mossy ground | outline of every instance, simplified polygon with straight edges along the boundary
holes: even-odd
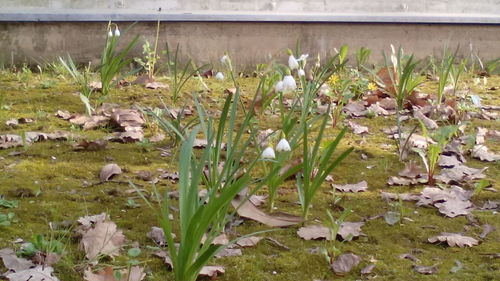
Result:
[[[109,143],[106,149],[101,151],[73,151],[73,141],[45,141],[23,148],[0,150],[0,194],[19,201],[19,207],[1,212],[14,212],[19,220],[8,227],[0,227],[0,248],[13,247],[13,241],[20,237],[29,241],[34,234],[52,235],[48,222],[74,221],[81,216],[107,212],[123,231],[131,243],[137,241],[143,250],[139,258],[148,272],[147,280],[173,280],[172,276],[146,246],[155,246],[145,235],[152,226],[158,225],[155,213],[145,205],[138,196],[125,192],[131,188],[128,184],[112,183],[84,187],[83,182],[97,182],[100,169],[111,159],[122,167],[125,173],[118,178],[124,182],[131,180],[151,191],[149,183],[136,179],[135,172],[142,170],[155,172],[159,168],[175,172],[177,161],[176,157],[162,157],[156,148],[166,144],[158,144],[148,151],[136,144]],[[243,256],[218,259],[209,264],[226,265],[226,273],[218,280],[360,280],[360,269],[371,262],[376,264],[373,275],[379,280],[498,280],[500,273],[500,261],[482,254],[500,253],[500,220],[492,211],[473,211],[480,224],[490,224],[499,229],[489,234],[480,245],[470,248],[452,248],[427,243],[427,238],[443,232],[463,232],[476,238],[482,231],[480,227],[469,226],[466,217],[444,218],[436,209],[417,207],[414,203],[403,202],[407,219],[400,225],[389,226],[382,218],[367,221],[362,231],[368,236],[337,245],[344,252],[350,251],[362,257],[360,266],[344,277],[334,276],[322,255],[310,251],[315,248],[331,246],[333,242],[301,240],[296,234],[298,226],[271,232],[264,235],[275,239],[291,249],[286,250],[264,239],[256,247],[243,249]],[[370,127],[371,133],[363,139],[349,132],[342,142],[341,149],[352,146],[356,149],[333,173],[336,182],[342,184],[366,180],[369,185],[368,192],[354,194],[336,193],[326,184],[314,200],[310,220],[326,220],[326,209],[332,210],[335,216],[339,215],[340,207],[354,210],[347,220],[355,222],[394,209],[379,196],[382,189],[397,192],[417,192],[424,187],[389,187],[385,185],[389,176],[397,174],[404,166],[395,153],[395,146],[380,130],[395,124],[394,118],[375,117],[355,121]],[[33,75],[25,79],[19,79],[8,73],[0,75],[0,91],[9,110],[0,110],[0,132],[17,134],[27,131],[52,132],[56,130],[66,130],[91,140],[103,137],[111,133],[108,128],[84,132],[53,115],[59,109],[83,113],[83,107],[77,95],[75,86],[59,77]],[[109,101],[127,107],[136,104],[144,106],[160,106],[159,96],[169,102],[169,92],[162,90],[146,90],[138,85],[114,90]],[[77,241],[67,239],[67,253],[63,261],[55,266],[57,276],[63,281],[82,280],[82,270],[86,265],[83,253],[79,251]],[[219,108],[224,100],[223,90],[231,85],[227,82],[217,82],[213,79],[206,79],[213,92],[202,94],[203,103],[209,108]],[[278,210],[300,214],[294,185],[284,186],[277,202]],[[412,262],[398,258],[402,253],[412,253],[421,260],[422,265],[438,265],[439,273],[429,276],[419,275],[411,269]],[[498,188],[500,163],[484,163],[469,159],[469,165],[476,167],[488,166],[486,173],[490,181]],[[472,86],[482,97],[485,104],[500,104],[499,90],[490,90],[486,87]],[[247,221],[234,229],[240,235],[269,228],[255,222]],[[488,200],[500,200],[500,193],[482,191],[471,199],[477,206]],[[246,98],[250,99],[255,90],[257,81],[254,77],[240,80]],[[16,130],[4,124],[9,118],[32,117],[37,122],[21,125]],[[481,126],[498,129],[498,121],[472,120],[471,128]],[[182,102],[190,103],[190,91],[197,88],[197,82],[191,80],[183,94]],[[19,189],[31,189],[36,196],[18,198]],[[125,264],[125,252],[122,257],[104,263],[120,266]],[[463,269],[454,274],[449,272],[457,260],[463,263]],[[163,180],[159,185],[160,189],[175,189],[177,185]],[[140,208],[127,208],[126,203],[131,197],[140,204]],[[259,121],[263,128],[275,126],[263,115]],[[489,78],[489,86],[500,85],[500,76]],[[488,141],[489,149],[499,153],[500,144]],[[429,81],[423,88],[429,91],[435,88],[435,83]],[[328,130],[328,138],[332,138],[338,130]],[[342,198],[338,205],[333,204],[335,196]],[[22,151],[21,155],[9,156],[12,151]],[[362,152],[368,156],[367,160],[360,159]],[[471,78],[464,83],[473,85]],[[43,86],[50,79],[53,83]]]

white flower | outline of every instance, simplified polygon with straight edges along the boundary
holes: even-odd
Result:
[[[298,75],[299,77],[304,76],[305,76],[305,72],[304,69],[300,68],[298,71]]]
[[[117,26],[115,30],[114,36],[119,37],[121,34]]]
[[[278,81],[275,86],[274,88],[276,92],[280,92],[283,91],[283,81]]]
[[[108,35],[108,37],[113,37],[113,34],[111,30],[109,30]]]
[[[304,61],[308,58],[309,54],[303,54],[296,60],[299,61]]]
[[[289,142],[284,138],[282,138],[278,143],[276,147],[276,151],[278,152],[285,151],[291,151],[291,148]]]
[[[262,152],[261,157],[263,159],[275,159],[275,153],[272,147],[268,147]]]
[[[296,83],[292,75],[286,75],[283,79],[283,92],[288,92],[293,91],[297,88]]]
[[[299,64],[297,60],[294,56],[293,54],[289,56],[288,63],[289,67],[291,70],[296,69],[299,67]]]
[[[217,74],[215,76],[216,79],[219,80],[224,80],[224,74],[221,72],[217,72]]]
[[[222,56],[221,60],[220,60],[222,64],[226,65],[229,64],[229,57],[227,55],[223,55],[225,56]]]

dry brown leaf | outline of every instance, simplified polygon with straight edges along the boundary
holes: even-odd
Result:
[[[371,112],[379,116],[387,116],[395,114],[395,112],[393,111],[389,111],[380,106],[378,102],[376,103],[371,105],[367,108],[367,112]]]
[[[356,184],[348,184],[342,185],[332,184],[332,187],[343,192],[363,192],[367,190],[368,188],[367,182],[366,181],[362,181]]]
[[[358,265],[361,260],[362,259],[358,256],[352,253],[345,253],[347,254],[343,254],[339,255],[331,265],[331,269],[338,275],[343,275],[349,273],[352,269]]]
[[[215,256],[217,258],[227,257],[240,256],[243,254],[241,249],[235,248],[224,248],[224,249],[217,253]]]
[[[199,274],[199,276],[209,277],[212,279],[216,278],[217,276],[225,273],[225,268],[222,266],[203,266]]]
[[[98,215],[87,216],[81,217],[78,219],[78,223],[85,229],[89,229],[90,228],[94,225],[99,222],[103,222],[108,219],[109,219],[109,217],[106,213],[102,213]]]
[[[173,263],[168,253],[168,252],[161,250],[153,253],[153,255],[154,255],[163,259],[164,264],[166,265],[168,269],[172,269],[173,267]]]
[[[238,208],[237,212],[239,216],[257,221],[266,225],[273,227],[286,227],[294,225],[302,222],[304,220],[300,217],[287,214],[275,214],[273,215],[265,213],[259,209],[251,202],[245,199],[245,196],[238,195],[231,203],[234,208]]]
[[[458,159],[457,155],[453,154],[449,155],[445,155],[441,154],[439,158],[438,163],[439,166],[445,168],[453,168],[454,166],[458,166],[463,164],[463,162],[462,161]]]
[[[448,199],[445,201],[441,203],[435,203],[434,206],[438,208],[440,213],[444,214],[449,217],[454,217],[462,215],[469,215],[473,208],[473,204],[469,201],[463,201],[459,199],[454,198],[452,199]]]
[[[421,121],[427,128],[427,129],[432,130],[436,129],[439,127],[435,121],[429,118],[423,114],[421,110],[415,110],[414,113],[414,117]]]
[[[73,116],[69,111],[65,110],[58,110],[55,114],[55,116],[64,120],[67,120],[72,118]]]
[[[424,188],[421,193],[420,197],[416,205],[432,205],[438,208],[440,212],[450,217],[455,217],[459,215],[466,215],[470,213],[473,208],[473,206],[469,199],[473,193],[471,191],[467,191],[457,186],[452,186],[451,188],[443,190],[438,188],[428,187]]]
[[[5,248],[0,250],[0,257],[3,261],[4,267],[8,269],[9,270],[7,273],[19,272],[32,268],[36,266],[32,261],[22,258],[17,257],[15,251],[9,248]]]
[[[397,107],[397,103],[395,99],[393,98],[382,98],[378,103],[378,105],[382,108],[386,110],[395,110]]]
[[[419,259],[412,255],[407,253],[399,255],[399,258],[402,259],[407,259],[412,261],[416,263],[420,263],[420,259]]]
[[[322,225],[309,225],[311,226],[301,227],[297,232],[298,236],[306,240],[317,239],[321,239],[332,240],[330,228]],[[364,224],[364,222],[343,222],[340,227],[337,234],[339,236],[344,240],[350,240],[355,237],[362,235],[361,228]]]
[[[487,235],[492,232],[496,230],[496,227],[489,224],[485,224],[481,227],[483,227],[483,230],[479,237],[483,239],[486,238]]]
[[[127,109],[116,108],[112,109],[111,120],[113,123],[125,130],[127,127],[140,128],[145,124],[145,120],[142,114],[139,110],[135,109]]]
[[[263,238],[261,237],[253,236],[249,236],[251,237],[242,238],[235,243],[241,247],[252,247],[258,244]]]
[[[354,134],[361,134],[368,133],[368,127],[360,125],[352,121],[348,121],[347,124],[350,127]]]
[[[482,173],[488,168],[486,167],[481,169],[471,168],[467,166],[463,165],[459,165],[454,167],[451,169],[442,169],[440,174],[434,177],[435,179],[447,184],[454,183],[458,184],[472,180],[485,178],[486,176]]]
[[[390,200],[398,200],[400,199],[404,201],[418,201],[420,197],[419,195],[411,194],[407,193],[395,194],[397,193],[392,193],[381,191],[381,195],[383,199]]]
[[[418,178],[422,178],[422,169],[415,161],[411,160],[405,164],[405,168],[397,174],[400,176],[412,179]]]
[[[98,115],[86,116],[88,115],[77,114],[68,119],[70,123],[80,126],[85,130],[88,130],[93,129],[107,125],[110,119],[107,117]]]
[[[427,179],[425,178],[418,178],[414,179],[406,178],[401,177],[391,176],[388,180],[387,184],[391,186],[399,185],[401,186],[405,186],[422,184],[427,182]]]
[[[150,232],[147,233],[147,237],[153,240],[157,245],[161,247],[166,245],[166,238],[163,229],[159,227],[154,227],[156,226],[152,227],[151,228]]]
[[[48,266],[51,266],[55,264],[61,259],[61,255],[60,255],[56,253],[50,253],[36,252],[34,256],[32,258],[33,261],[37,264]]]
[[[429,243],[439,243],[446,242],[450,247],[454,247],[457,246],[462,248],[463,247],[471,247],[479,244],[479,241],[471,237],[465,236],[459,233],[450,233],[442,232],[440,235],[428,238]]]
[[[370,264],[366,266],[361,270],[361,274],[364,275],[371,274],[376,265],[374,264]]]
[[[28,269],[13,273],[7,273],[5,276],[8,280],[13,281],[60,281],[56,276],[53,276],[54,269],[52,267],[39,265],[33,268]]]
[[[75,145],[74,144],[74,149],[77,150],[96,151],[104,149],[107,145],[107,141],[99,139],[92,141],[83,140]]]
[[[249,199],[249,201],[257,207],[265,203],[268,197],[267,195],[251,195]]]
[[[437,266],[429,266],[413,265],[413,269],[417,272],[421,274],[430,275],[430,274],[434,274],[438,272],[438,270]]]
[[[492,162],[499,161],[500,159],[500,155],[492,153],[488,149],[485,145],[476,145],[472,150],[472,157],[478,159],[482,161]]]
[[[144,279],[146,275],[143,268],[138,266],[131,266],[130,271],[127,269],[120,270],[121,275],[121,279],[116,279],[115,276],[114,271],[112,267],[108,266],[99,272],[94,274],[90,268],[85,270],[84,275],[84,280],[87,281],[140,281]]]
[[[90,260],[94,260],[100,256],[100,255],[104,255],[112,257],[117,256],[123,244],[125,243],[126,239],[121,230],[118,230],[116,224],[111,221],[107,221],[103,222],[97,222],[94,227],[86,231],[83,235],[80,244],[86,253],[86,257]]]
[[[145,88],[150,89],[169,89],[169,85],[159,82],[152,81],[154,82],[145,83]]]
[[[21,136],[12,134],[6,134],[4,135],[0,135],[0,149],[6,149],[14,147],[23,146],[23,139]]]
[[[122,173],[122,171],[120,167],[116,164],[115,163],[111,163],[106,165],[101,169],[99,177],[102,182],[108,181],[111,178],[116,175],[118,175]]]
[[[347,104],[343,109],[346,113],[352,117],[360,117],[365,116],[369,113],[368,112],[365,107],[363,101],[355,101],[357,102],[352,102]]]

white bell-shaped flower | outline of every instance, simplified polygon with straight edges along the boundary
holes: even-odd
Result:
[[[283,79],[283,92],[288,92],[293,91],[297,88],[296,83],[292,75],[288,74],[290,75],[286,75]]]
[[[283,81],[279,81],[275,84],[274,88],[276,92],[282,92],[283,90]]]
[[[224,74],[221,72],[217,72],[217,75],[216,73],[215,78],[218,80],[222,80],[220,81],[224,80]]]
[[[299,64],[297,60],[294,56],[293,54],[289,56],[288,63],[289,67],[291,70],[299,68]]]
[[[268,147],[262,152],[261,157],[263,159],[275,159],[275,153],[272,147]]]
[[[299,70],[298,68],[298,75],[299,77],[304,76],[305,76],[305,72],[304,69],[300,68]]]
[[[289,142],[284,138],[282,138],[278,143],[276,147],[276,151],[278,152],[287,151],[291,151],[291,148]]]
[[[108,36],[109,37],[113,37],[113,32],[110,30],[109,29]]]
[[[114,36],[119,37],[121,34],[117,26],[114,33]]]
[[[229,64],[229,57],[227,55],[223,55],[221,58],[221,60],[220,60],[222,64],[226,65]]]

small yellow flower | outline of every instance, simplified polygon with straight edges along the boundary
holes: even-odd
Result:
[[[329,76],[328,82],[329,86],[333,88],[334,87],[339,83],[340,79],[340,77],[336,74]]]
[[[370,82],[367,87],[369,89],[367,90],[373,91],[377,89],[377,87],[376,83],[372,82]]]

